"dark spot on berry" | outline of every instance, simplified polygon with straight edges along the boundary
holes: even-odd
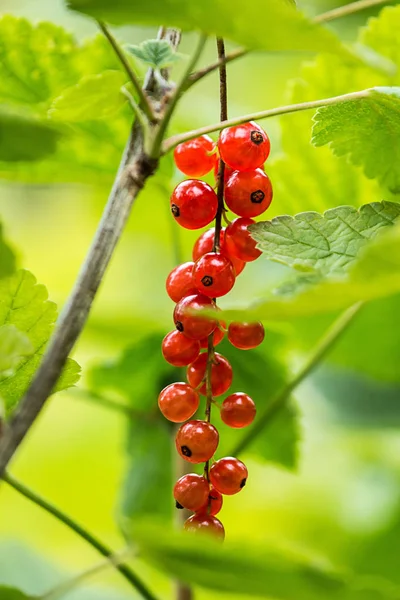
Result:
[[[240,486],[241,490],[246,484],[247,479],[245,478],[241,481]]]
[[[176,508],[178,509],[182,509],[184,508],[177,500],[176,502]]]
[[[219,499],[217,497],[210,494],[209,496],[209,500],[215,500]]]
[[[206,275],[201,279],[201,283],[206,287],[208,287],[212,285],[213,283],[213,278],[210,276]]]
[[[251,195],[251,202],[254,203],[260,203],[264,200],[265,196],[264,192],[261,190],[255,190]]]
[[[260,131],[254,130],[252,130],[250,135],[251,141],[257,145],[259,145],[264,142],[264,137]]]
[[[191,457],[192,455],[192,451],[186,446],[181,446],[181,451],[183,455],[187,457]]]
[[[174,324],[176,325],[176,329],[181,332],[183,332],[184,329],[183,324],[179,321],[178,321]]]
[[[171,207],[171,211],[175,218],[180,216],[180,212],[179,208],[176,204],[172,204]]]

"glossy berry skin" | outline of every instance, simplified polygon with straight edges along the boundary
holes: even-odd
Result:
[[[236,219],[226,228],[225,235],[225,246],[230,255],[234,256],[246,262],[250,262],[255,260],[262,254],[261,251],[256,248],[256,241],[252,238],[248,229],[249,226],[255,223],[254,219],[240,217]]]
[[[209,484],[205,477],[195,474],[188,474],[181,477],[176,483],[174,487],[174,496],[177,508],[185,508],[194,512],[195,512],[202,508],[208,501],[210,490]]]
[[[241,491],[241,490],[246,484],[248,473],[247,469],[243,462],[233,457],[226,457],[215,462],[210,469],[210,480],[212,484],[221,494],[228,495],[233,495]]]
[[[225,187],[225,200],[228,207],[232,212],[242,217],[249,218],[255,217],[265,212],[272,202],[273,193],[272,186],[270,179],[260,168],[256,170],[243,172],[239,171],[235,171],[228,180]]]
[[[221,343],[225,336],[225,331],[218,327],[214,330],[213,343],[214,347]],[[200,340],[200,345],[201,349],[207,349],[208,347],[208,339],[207,337]],[[224,324],[220,323],[222,324],[220,325],[226,325]]]
[[[270,141],[265,131],[254,122],[249,122],[240,125],[222,130],[218,144],[220,155],[223,161],[228,165],[235,170],[244,171],[250,171],[261,167],[268,158],[270,151]]]
[[[231,344],[237,348],[242,350],[246,350],[254,348],[261,344],[265,336],[265,330],[261,322],[247,323],[231,322],[228,328],[228,338]]]
[[[199,405],[199,395],[193,388],[186,383],[178,382],[169,385],[162,390],[158,399],[158,404],[161,412],[166,419],[175,423],[181,423],[191,418],[197,410]]]
[[[255,418],[256,412],[256,406],[253,400],[245,393],[233,393],[226,398],[222,404],[221,409],[221,418],[224,423],[233,428],[242,428],[251,424]]]
[[[207,309],[215,309],[215,304],[210,298],[201,294],[195,294],[181,299],[176,306],[174,312],[174,321],[177,329],[186,336],[192,339],[199,340],[211,334],[217,326],[217,320],[211,318],[207,316],[198,316],[190,313],[196,311]]]
[[[202,136],[178,145],[174,151],[174,157],[175,163],[179,170],[189,177],[197,178],[205,175],[212,170],[216,162],[218,163],[215,151],[215,144],[207,134]]]
[[[173,366],[178,367],[186,366],[193,362],[199,356],[200,350],[200,345],[199,341],[191,339],[178,331],[174,330],[166,335],[163,340],[161,348],[164,359]]]
[[[174,268],[167,277],[166,284],[166,289],[169,296],[176,303],[185,296],[196,294],[197,290],[194,280],[193,273],[194,262],[186,262]]]
[[[207,226],[215,218],[218,205],[217,197],[213,189],[206,183],[200,180],[192,179],[181,182],[172,193],[170,203],[171,211],[175,219],[182,227],[192,230],[201,228]]]
[[[194,244],[192,255],[194,261],[196,261],[207,253],[209,253],[213,251],[214,238],[215,230],[212,228],[203,233]],[[222,228],[220,235],[220,253],[228,258],[231,262],[234,268],[236,277],[242,272],[245,266],[244,262],[229,254],[226,247],[224,238],[225,234],[225,228]]]
[[[214,516],[219,513],[222,507],[223,503],[223,497],[215,488],[211,488],[208,495],[207,499],[204,505],[195,511],[195,512],[204,514]]]
[[[228,390],[231,384],[233,375],[232,368],[228,360],[219,353],[215,353],[214,362],[211,369],[211,381],[212,395],[215,397],[222,395]],[[207,353],[203,353],[187,368],[187,376],[188,382],[192,387],[197,389],[200,385],[205,376],[207,365]],[[206,395],[206,384],[204,384],[198,389],[201,394]]]
[[[191,420],[181,426],[178,431],[176,437],[176,447],[179,453],[186,461],[197,464],[210,460],[214,454],[218,446],[219,440],[219,435],[217,430],[212,424],[205,421],[197,420]]]
[[[195,264],[193,271],[194,279],[197,289],[203,294],[212,298],[224,296],[233,288],[235,281],[235,275],[234,268],[230,260],[225,256],[214,252],[210,252],[198,259]]]
[[[210,536],[215,539],[223,541],[225,537],[225,531],[221,522],[214,516],[199,513],[192,516],[184,522],[184,530],[197,534],[202,534]]]

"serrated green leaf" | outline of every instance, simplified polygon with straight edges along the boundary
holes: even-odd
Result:
[[[35,277],[28,271],[20,270],[10,277],[0,281],[0,325],[14,325],[20,333],[26,334],[32,346],[33,352],[28,356],[23,357],[18,363],[15,374],[0,381],[0,396],[4,399],[7,411],[11,410],[19,401],[29,385],[36,370],[39,365],[44,349],[54,327],[57,315],[56,305],[48,300],[48,294],[46,289],[43,285],[37,284]],[[78,381],[80,369],[76,362],[70,359],[54,390],[55,391],[71,386]]]
[[[356,165],[362,165],[366,176],[370,178],[376,178],[393,193],[400,193],[400,88],[390,87],[378,87],[359,99],[324,107],[318,110],[314,118],[312,142],[317,147],[329,144],[335,154],[339,156],[348,156],[350,161]]]
[[[12,375],[15,369],[22,358],[30,355],[33,351],[33,347],[27,335],[18,330],[14,325],[2,325],[0,328],[0,380],[5,377]]]
[[[2,224],[0,222],[0,278],[10,275],[15,271],[16,267],[16,257],[14,252],[4,237]]]
[[[112,4],[107,0],[67,0],[67,5],[71,8],[101,20],[116,24],[133,24],[156,25],[161,23],[187,30],[201,30],[209,34],[213,34],[233,40],[249,48],[281,50],[293,49],[315,51],[323,51],[328,48],[333,52],[340,49],[340,43],[331,31],[312,22],[291,3],[281,0],[269,0],[267,6],[263,0],[254,0],[246,3],[229,0],[204,0],[200,3],[187,2],[186,0],[149,0],[145,3],[138,0],[115,0]],[[257,15],[257,27],[254,26],[254,15]]]
[[[28,595],[18,589],[6,586],[0,586],[0,596],[1,600],[39,600],[39,596],[34,596]]]
[[[242,539],[239,543],[233,543],[228,540],[222,545],[212,540],[202,538],[200,544],[198,536],[168,530],[164,525],[155,525],[148,522],[132,528],[132,536],[144,557],[169,574],[185,582],[209,589],[247,596],[256,596],[277,600],[333,600],[380,600],[397,598],[383,586],[375,588],[369,581],[356,578],[331,566],[328,561],[317,557],[311,557],[283,546],[268,544],[259,544],[251,540]]]
[[[54,100],[48,112],[49,118],[56,121],[71,123],[78,123],[101,119],[105,119],[114,115],[127,101],[126,96],[121,92],[121,88],[126,82],[126,77],[121,71],[106,71],[100,74],[87,76],[83,78],[75,85],[63,91],[63,94]]]
[[[21,161],[33,161],[40,160],[51,154],[55,153],[61,134],[51,123],[37,118],[28,114],[18,113],[4,106],[0,108],[0,161],[10,162]]]
[[[360,251],[382,228],[393,225],[395,221],[400,215],[400,204],[384,201],[364,205],[358,210],[350,206],[341,206],[327,211],[322,215],[316,212],[305,212],[292,217],[285,215],[275,218],[271,221],[260,222],[250,227],[251,234],[258,243],[257,247],[271,260],[282,263],[297,269],[309,269],[322,275],[340,273],[347,269],[357,257]]]
[[[126,50],[136,58],[140,59],[145,64],[155,69],[159,69],[166,68],[182,58],[183,57],[175,52],[167,40],[153,39],[146,40],[139,45],[127,45]]]

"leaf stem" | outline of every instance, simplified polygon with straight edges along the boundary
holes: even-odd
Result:
[[[240,116],[194,130],[168,138],[162,145],[162,155],[171,150],[179,144],[203,135],[222,130],[226,127],[230,127],[242,124],[252,120],[259,120],[306,110],[318,108],[343,102],[346,102],[366,98],[373,89],[372,88],[364,90],[350,93],[319,100],[293,104]]]
[[[135,99],[126,87],[122,85],[121,93],[127,98],[132,109],[142,128],[145,134],[147,134],[148,126],[147,120],[145,115],[137,103]]]
[[[139,97],[141,109],[136,105],[135,112],[142,109],[150,122],[156,122],[156,117],[147,96],[140,83],[136,75],[131,67],[125,54],[105,24],[104,22],[98,21],[99,28],[107,39],[125,70]],[[142,124],[143,118],[141,122]]]
[[[298,386],[320,363],[330,351],[352,322],[364,304],[360,302],[343,312],[327,331],[317,345],[309,359],[303,367],[283,389],[279,391],[258,418],[254,427],[253,426],[232,451],[231,455],[236,456],[244,451],[273,419],[275,416],[283,407],[289,399],[291,394]]]
[[[314,17],[313,21],[316,23],[323,23],[327,22],[350,15],[355,13],[377,5],[387,4],[387,0],[359,0],[349,4],[344,5],[321,14]]]
[[[114,553],[111,549],[65,513],[12,476],[6,472],[2,476],[3,480],[16,491],[35,504],[53,516],[59,521],[63,523],[94,548],[103,556],[113,562]],[[131,568],[126,563],[119,563],[114,565],[115,567],[132,586],[147,600],[157,600],[157,599]]]
[[[225,55],[223,58],[220,58],[215,62],[202,69],[195,72],[191,73],[187,81],[184,89],[187,90],[200,80],[206,76],[210,73],[220,68],[221,65],[225,65],[232,61],[244,56],[248,54],[248,50],[242,48],[238,48]]]

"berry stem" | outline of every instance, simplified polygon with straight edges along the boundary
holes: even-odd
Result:
[[[245,56],[248,52],[248,50],[242,48],[238,48],[223,56],[223,58],[219,58],[216,62],[211,64],[206,67],[191,74],[186,84],[185,89],[186,90],[210,73],[220,68],[221,65],[225,65],[232,61]]]
[[[348,4],[339,7],[323,13],[314,17],[313,21],[316,23],[323,23],[327,22],[350,15],[368,8],[387,3],[387,0],[358,0],[358,1]]]

